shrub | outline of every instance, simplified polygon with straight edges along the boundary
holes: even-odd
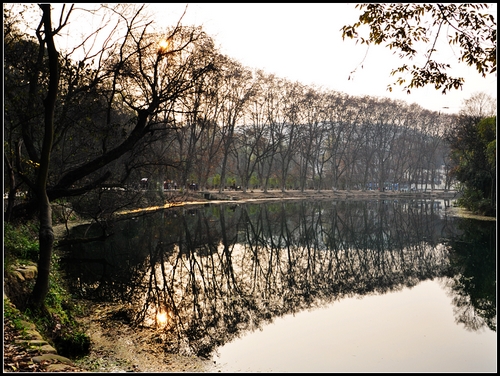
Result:
[[[34,224],[21,224],[16,226],[9,223],[4,223],[4,255],[10,259],[17,259],[33,261],[37,261],[39,252],[38,231]]]
[[[495,211],[491,204],[491,200],[484,198],[482,191],[476,189],[470,188],[465,188],[461,197],[457,200],[457,204],[462,207],[476,214],[485,215],[489,215]]]
[[[65,330],[61,335],[57,336],[53,340],[57,350],[60,355],[68,357],[79,357],[88,354],[90,349],[91,344],[90,337],[85,333],[81,331],[77,330]]]

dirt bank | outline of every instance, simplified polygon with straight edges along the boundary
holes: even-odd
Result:
[[[79,320],[87,327],[87,334],[91,337],[92,347],[89,355],[75,362],[78,366],[91,372],[211,372],[214,365],[211,361],[194,356],[166,353],[161,346],[161,333],[153,329],[141,328],[133,328],[129,325],[119,320],[109,319],[113,311],[117,311],[120,307],[109,304],[92,304],[87,315]]]

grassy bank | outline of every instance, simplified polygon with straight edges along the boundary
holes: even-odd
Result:
[[[28,300],[36,279],[36,263],[38,256],[38,229],[36,223],[30,223],[14,225],[9,223],[4,223],[4,318],[13,323],[15,329],[22,331],[26,330],[27,325],[34,324],[39,333],[54,347],[60,355],[74,357],[82,355],[88,352],[90,345],[90,339],[76,320],[75,316],[81,313],[81,308],[75,302],[67,291],[63,275],[59,266],[59,258],[57,252],[53,252],[52,266],[49,281],[49,291],[46,298],[44,309],[38,310],[29,309]]]

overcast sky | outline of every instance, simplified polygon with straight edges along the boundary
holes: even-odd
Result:
[[[497,78],[495,73],[484,79],[474,68],[458,62],[458,48],[445,42],[437,46],[438,51],[437,60],[451,64],[452,69],[448,71],[451,75],[466,78],[462,90],[453,90],[444,95],[432,86],[415,89],[408,95],[401,86],[394,86],[392,92],[387,91],[387,86],[395,81],[395,77],[390,76],[390,71],[404,64],[423,66],[425,57],[421,53],[415,61],[401,60],[386,46],[371,46],[368,50],[366,45],[357,44],[351,39],[342,40],[341,28],[357,21],[361,12],[355,8],[355,3],[291,3],[287,4],[265,3],[165,3],[159,4],[147,3],[149,12],[156,18],[156,27],[160,29],[175,25],[188,5],[182,24],[201,26],[215,41],[221,52],[250,68],[256,68],[290,80],[342,92],[356,96],[368,95],[403,100],[409,103],[416,103],[427,109],[447,113],[455,113],[459,111],[464,101],[480,91],[497,98]],[[89,21],[83,21],[81,12],[75,22],[81,21],[86,33],[89,27]],[[496,4],[492,3],[489,11],[496,16]],[[53,3],[53,7],[57,10],[62,4]],[[84,8],[94,4],[76,4]]]
[[[368,95],[401,99],[411,103],[417,103],[427,109],[445,112],[458,112],[463,100],[478,92],[484,92],[496,98],[497,86],[495,73],[484,80],[472,67],[457,63],[458,49],[445,44],[440,52],[452,66],[452,72],[465,78],[465,83],[461,91],[453,91],[445,95],[431,87],[416,89],[409,95],[399,86],[395,86],[391,94],[386,87],[395,79],[389,75],[391,69],[401,66],[401,60],[384,46],[371,46],[368,51],[365,45],[356,45],[353,40],[342,40],[341,31],[342,26],[356,22],[360,13],[355,4],[311,3],[270,4],[264,3],[189,3],[183,25],[202,25],[205,31],[214,38],[221,51],[250,68],[260,68],[265,71],[291,80],[335,90],[358,96]],[[161,27],[177,21],[185,9],[186,3],[164,4],[150,4]],[[496,18],[496,4],[493,12]]]

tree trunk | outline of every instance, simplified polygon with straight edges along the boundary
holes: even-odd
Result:
[[[40,209],[39,218],[40,222],[39,237],[39,249],[38,270],[36,282],[33,290],[31,294],[30,304],[36,308],[41,308],[44,304],[45,298],[49,290],[49,278],[50,272],[54,238],[54,234],[52,224],[52,212],[50,203],[46,194],[45,197],[40,204]]]
[[[51,15],[50,4],[39,4],[43,12],[42,18],[44,27],[45,43],[47,48],[49,60],[49,83],[47,95],[44,101],[45,110],[44,127],[44,135],[43,139],[42,150],[36,183],[36,192],[39,203],[39,251],[38,270],[36,282],[30,297],[29,305],[36,309],[44,308],[45,299],[49,290],[49,280],[54,237],[52,225],[52,216],[51,205],[47,193],[47,184],[50,161],[50,157],[54,135],[54,112],[58,89],[59,76],[58,61],[58,55],[53,38],[53,32],[51,24]],[[40,48],[44,48],[43,43]]]

